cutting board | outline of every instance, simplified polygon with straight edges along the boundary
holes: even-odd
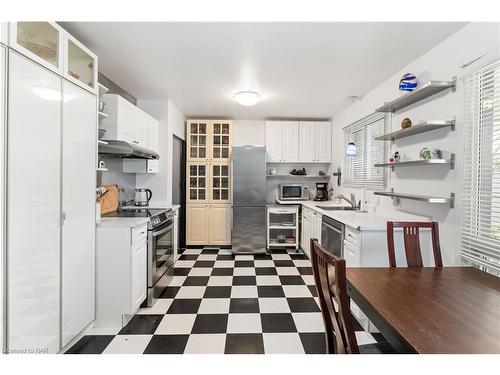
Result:
[[[118,195],[119,191],[117,185],[101,185],[105,190],[105,194],[96,200],[101,204],[101,214],[111,213],[118,209]]]

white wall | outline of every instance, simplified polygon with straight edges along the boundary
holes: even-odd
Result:
[[[398,150],[402,155],[403,160],[418,159],[421,147],[438,148],[444,151],[445,157],[454,152],[457,158],[455,170],[438,166],[429,168],[417,167],[402,168],[390,173],[388,190],[392,187],[395,191],[416,194],[447,197],[452,192],[456,193],[457,201],[454,210],[442,205],[433,205],[426,203],[402,200],[398,209],[431,217],[440,222],[440,233],[444,264],[459,264],[460,230],[460,200],[463,142],[462,128],[463,124],[463,82],[460,78],[464,74],[460,66],[479,56],[494,50],[499,50],[499,25],[491,23],[473,23],[467,25],[456,33],[386,80],[360,100],[334,116],[332,136],[333,154],[333,164],[334,170],[339,164],[343,170],[344,154],[344,141],[342,128],[371,113],[385,102],[394,99],[399,95],[398,86],[399,80],[404,73],[411,72],[416,74],[420,82],[424,83],[429,80],[449,80],[458,75],[457,91],[440,94],[420,104],[414,105],[395,114],[392,119],[392,130],[400,129],[401,120],[408,116],[414,124],[424,120],[447,120],[456,115],[456,131],[438,130],[398,140],[393,145],[388,145],[390,154]],[[392,200],[385,197],[376,197],[369,191],[367,196],[369,203],[392,208]],[[354,192],[361,199],[361,190],[343,186],[335,192]],[[336,178],[332,177],[329,184],[336,184]]]
[[[247,120],[234,120],[233,125],[233,144],[236,145],[261,144],[265,144],[266,139],[265,126],[265,121]]]
[[[167,174],[167,203],[168,205],[172,204],[172,176],[173,160],[172,156],[173,142],[173,137],[174,135],[183,140],[185,140],[186,129],[185,122],[185,115],[177,108],[173,102],[168,101],[168,122],[167,145],[169,151],[167,157],[167,163],[168,167]]]

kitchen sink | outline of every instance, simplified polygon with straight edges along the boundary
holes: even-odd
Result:
[[[317,208],[328,211],[351,211],[359,213],[365,213],[369,211],[363,210],[359,210],[359,209],[348,206],[317,206]]]

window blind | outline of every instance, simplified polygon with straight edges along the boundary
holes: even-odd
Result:
[[[464,153],[463,213],[461,254],[462,258],[486,271],[496,274],[500,274],[500,62],[497,62],[469,75],[466,79],[466,105],[464,131],[465,148]]]
[[[377,163],[382,163],[386,161],[386,143],[373,138],[385,134],[389,117],[382,113],[374,113],[359,120],[344,128],[344,145],[347,146],[348,142],[353,141],[356,146],[356,157],[351,157],[345,156],[345,170],[346,179],[345,184],[353,186],[367,187],[377,189],[381,189],[385,188],[386,182],[386,171],[382,168],[377,168],[373,166]]]

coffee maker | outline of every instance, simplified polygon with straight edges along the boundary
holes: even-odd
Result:
[[[316,183],[316,194],[314,200],[317,201],[327,201],[328,199],[328,183],[324,183],[322,182],[320,183]]]

